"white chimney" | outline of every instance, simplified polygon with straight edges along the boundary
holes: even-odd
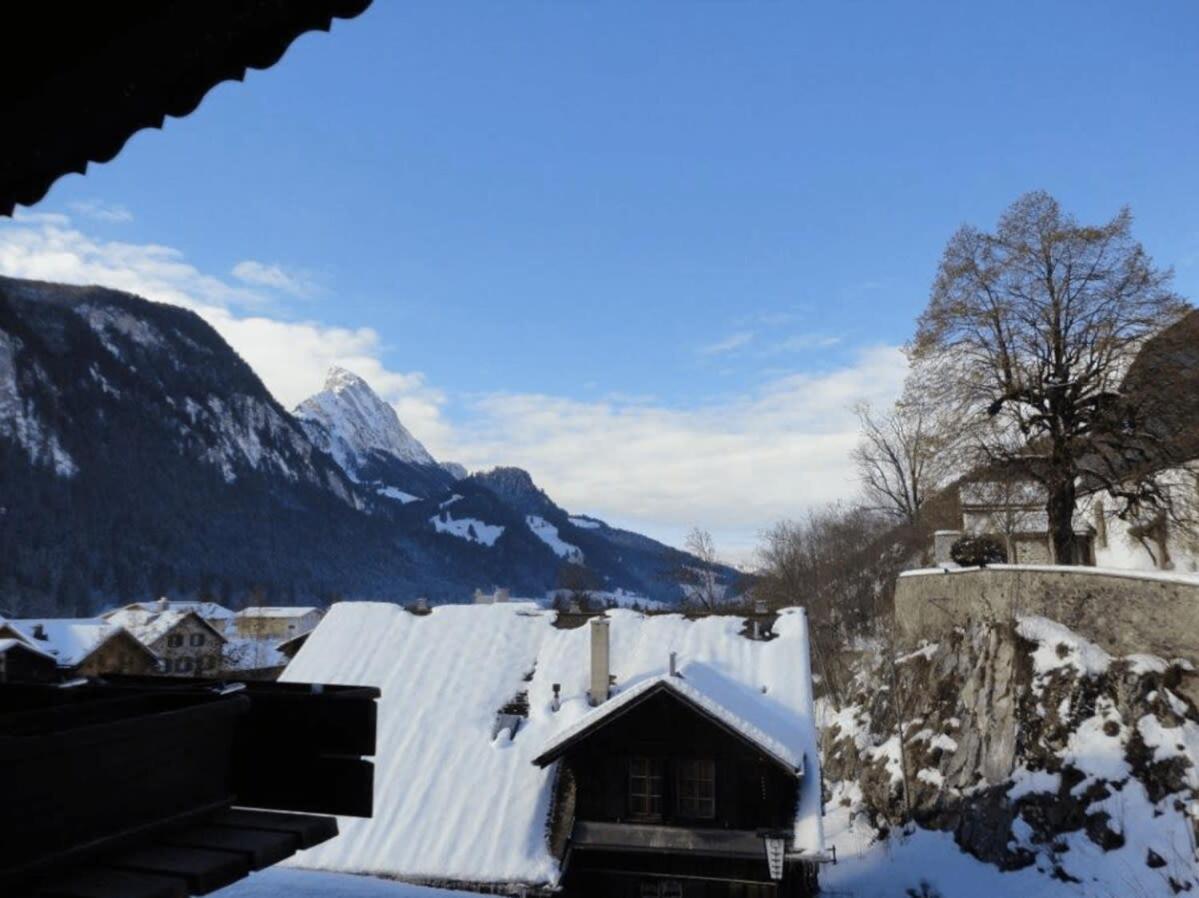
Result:
[[[160,611],[164,611],[168,610],[169,606],[169,600],[165,597],[161,597],[158,601],[158,607]]]
[[[509,588],[500,588],[495,591],[494,596],[494,602],[499,603],[508,603],[510,596]]]
[[[610,671],[609,619],[603,617],[596,617],[590,621],[591,646],[590,687],[589,696],[590,702],[593,706],[601,703],[609,697]]]

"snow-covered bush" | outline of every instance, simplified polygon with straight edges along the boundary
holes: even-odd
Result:
[[[967,534],[955,541],[951,547],[950,554],[953,561],[964,567],[973,567],[989,564],[1005,563],[1007,559],[1006,550],[1002,543],[990,536],[982,535]]]

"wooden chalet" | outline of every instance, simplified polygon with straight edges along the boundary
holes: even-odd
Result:
[[[80,676],[84,677],[108,674],[153,674],[159,670],[160,660],[157,655],[122,627],[99,618],[83,618],[69,619],[48,618],[0,621],[0,638],[14,638],[34,647],[53,658],[61,676],[66,677]]]
[[[159,672],[175,676],[216,676],[222,667],[222,650],[227,641],[225,635],[194,611],[153,608],[148,610],[125,608],[105,615],[108,622],[122,627],[159,657]]]
[[[0,683],[15,682],[54,682],[58,677],[57,663],[53,657],[44,651],[18,638],[0,638]]]
[[[317,607],[265,606],[249,606],[235,614],[235,622],[238,635],[249,638],[283,640],[314,630],[324,613]]]
[[[818,866],[827,859],[821,827],[820,755],[814,720],[806,617],[800,608],[751,619],[733,615],[644,614],[616,608],[575,627],[558,613],[525,601],[482,605],[439,606],[418,614],[393,605],[355,602],[335,604],[289,664],[282,680],[356,681],[382,688],[377,817],[347,824],[345,841],[318,848],[306,857],[313,866],[486,893],[579,896],[805,896],[815,893]]]
[[[705,671],[694,679],[674,669],[666,675],[648,679],[602,703],[576,725],[558,734],[532,762],[541,767],[559,763],[551,824],[563,861],[565,895],[640,898],[714,898],[728,896],[807,896],[816,894],[818,857],[788,857],[792,847],[805,758],[788,743],[785,731],[775,735],[743,713],[755,696]],[[607,622],[599,622],[592,641],[606,640]],[[607,691],[598,683],[600,698]]]

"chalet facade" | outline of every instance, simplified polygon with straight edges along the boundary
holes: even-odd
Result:
[[[138,610],[128,608],[108,614],[107,620],[122,627],[160,658],[160,671],[168,675],[181,676],[216,676],[222,668],[222,652],[227,638],[193,611],[163,610]]]
[[[52,656],[18,638],[0,638],[0,683],[50,683],[58,679],[57,663]]]
[[[250,606],[238,612],[235,617],[237,634],[241,637],[262,640],[266,639],[285,640],[314,629],[320,621],[323,615],[321,609],[314,607],[294,607]]]
[[[608,621],[602,618],[591,622],[592,664],[591,698],[599,706],[574,726],[556,735],[532,763],[542,767],[558,763],[551,820],[564,870],[564,895],[601,898],[724,898],[728,896],[808,896],[816,893],[818,858],[793,855],[794,835],[805,758],[790,745],[785,731],[774,736],[744,714],[745,702],[754,698],[701,670],[693,678],[678,669],[643,681],[615,697],[607,698]]]
[[[958,492],[961,511],[961,531],[943,531],[938,542],[937,563],[949,561],[948,550],[953,540],[963,534],[991,536],[1004,545],[1009,564],[1055,564],[1054,552],[1046,508],[1048,496],[1044,486],[1031,480],[1012,480],[980,480],[962,484]],[[1076,556],[1082,564],[1095,565],[1094,528],[1081,513],[1075,523]]]
[[[118,611],[134,611],[151,612],[156,611],[193,612],[222,635],[234,631],[235,612],[218,603],[209,601],[179,601],[161,598],[152,602],[136,602],[102,615],[105,619]]]
[[[0,623],[0,638],[17,638],[54,658],[60,675],[88,677],[115,673],[139,675],[156,673],[159,668],[159,657],[121,626],[99,618],[76,619],[16,619]]]

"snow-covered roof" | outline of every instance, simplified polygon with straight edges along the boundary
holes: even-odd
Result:
[[[225,638],[201,617],[193,611],[163,610],[144,610],[132,608],[124,608],[106,615],[105,619],[109,622],[125,628],[140,642],[149,647],[189,617],[194,617],[207,629],[220,638]]]
[[[8,624],[23,634],[27,642],[53,656],[60,667],[73,667],[81,663],[98,648],[123,630],[121,626],[99,618],[81,618],[77,619],[23,619],[7,620]],[[36,636],[39,631],[45,638]]]
[[[344,603],[333,606],[281,676],[286,681],[374,685],[381,689],[373,819],[345,818],[340,822],[342,837],[299,855],[298,865],[411,879],[544,884],[557,882],[560,868],[545,839],[554,772],[532,763],[555,740],[600,711],[588,705],[589,630],[554,628],[555,613],[532,604],[516,603],[435,607],[429,614],[415,615],[388,603]],[[802,767],[793,851],[810,855],[823,853],[819,759],[813,711],[806,615],[799,609],[784,610],[774,625],[775,639],[757,642],[744,637],[745,619],[726,615],[689,620],[677,614],[645,616],[627,609],[609,610],[611,670],[616,679],[616,695],[607,704],[660,681],[669,670],[669,654],[676,651],[690,700],[710,702],[739,726],[796,767]],[[530,714],[511,739],[505,729],[493,738],[498,710],[527,689]],[[561,708],[552,711],[553,683],[561,684]]]
[[[762,714],[763,705],[736,683],[717,685],[703,668],[690,672],[699,678],[699,684],[690,683],[687,672],[679,671],[680,676],[662,675],[647,679],[609,699],[571,726],[562,730],[549,740],[534,763],[542,765],[556,759],[567,746],[652,694],[665,690],[714,720],[744,740],[753,744],[795,775],[803,773],[804,759],[798,748],[803,737],[796,731],[806,724],[797,716],[786,714]]]
[[[160,600],[151,602],[136,602],[102,615],[110,619],[112,614],[124,610],[134,610],[151,611],[162,610],[184,612],[193,612],[205,620],[225,620],[232,619],[235,615],[233,611],[218,603],[207,601],[189,601]]]
[[[288,662],[288,656],[279,651],[279,645],[273,639],[261,639],[235,635],[226,637],[223,649],[223,669],[228,670],[248,671],[284,667]],[[305,633],[299,636],[309,635]]]
[[[0,655],[16,647],[53,659],[53,656],[39,648],[22,639],[18,639],[9,637],[11,638],[0,638]]]
[[[320,613],[320,609],[316,607],[266,606],[250,606],[236,613],[236,618],[297,618]]]

